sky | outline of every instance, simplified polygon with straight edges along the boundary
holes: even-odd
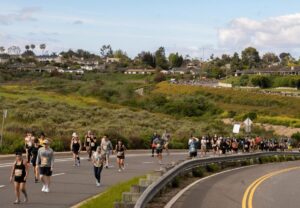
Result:
[[[114,50],[121,49],[127,52],[132,58],[142,51],[154,51],[161,46],[165,47],[167,53],[176,52],[196,58],[208,58],[211,54],[220,55],[224,53],[231,54],[235,51],[239,52],[246,47],[252,46],[257,48],[261,54],[271,51],[276,53],[289,52],[296,57],[300,57],[300,0],[253,0],[249,1],[243,0],[153,0],[149,1],[137,0],[111,0],[107,1],[97,0],[8,0],[0,0],[0,46],[8,47],[14,45],[20,46],[25,51],[24,45],[32,43],[38,45],[45,42],[49,53],[72,49],[84,49],[98,54],[102,45],[110,44]]]

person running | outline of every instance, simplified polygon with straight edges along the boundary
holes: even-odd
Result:
[[[81,150],[81,142],[77,134],[74,132],[72,135],[71,143],[70,148],[73,154],[74,162],[74,166],[80,166],[80,159],[79,154]]]
[[[91,147],[91,141],[93,136],[91,131],[89,130],[85,136],[85,139],[84,146],[88,155],[88,161],[92,160],[91,159],[92,154]]]
[[[47,140],[49,142],[51,141],[47,138],[46,137],[45,133],[42,132],[40,136],[39,141],[40,146],[44,147],[45,146],[44,142]]]
[[[34,142],[32,149],[32,154],[31,163],[33,167],[34,171],[35,179],[35,183],[39,182],[38,181],[39,176],[39,172],[38,168],[36,164],[37,160],[38,151],[41,146],[40,147],[38,139],[35,139]]]
[[[164,140],[158,135],[154,141],[153,142],[155,146],[156,150],[156,152],[159,164],[161,165],[162,163],[162,155],[164,143]]]
[[[198,156],[197,155],[198,150],[197,152],[199,141],[199,139],[194,136],[191,136],[193,137],[189,140],[188,144],[189,148],[189,154],[190,158],[194,158]]]
[[[152,155],[150,156],[154,157],[155,150],[155,148],[156,150],[155,145],[153,141],[157,138],[157,133],[156,132],[152,135],[151,140],[151,144],[150,142],[151,145]]]
[[[97,138],[96,137],[92,132],[91,137],[90,142],[91,140],[90,145],[90,149],[91,153],[95,152],[97,148]]]
[[[101,180],[101,173],[103,169],[103,166],[105,159],[104,155],[101,152],[101,148],[99,145],[96,150],[93,154],[92,157],[92,161],[94,169],[94,175],[96,179],[96,186],[100,186]]]
[[[218,143],[218,138],[216,134],[212,139],[211,142],[213,144],[211,144],[213,151],[214,155],[215,155],[219,152]]]
[[[54,154],[53,150],[49,147],[49,142],[47,139],[43,141],[44,147],[41,147],[38,151],[37,162],[39,169],[40,174],[40,178],[42,182],[43,185],[42,192],[46,192],[46,193],[50,192],[50,178],[52,174],[53,170],[54,162]]]
[[[204,135],[201,140],[201,155],[202,157],[206,155],[207,145],[207,141]]]
[[[164,148],[166,151],[168,156],[169,154],[170,156],[169,152],[169,148],[168,148],[171,136],[170,138],[170,134],[166,133],[168,132],[166,130],[165,132],[162,137],[162,138],[164,141]]]
[[[119,140],[118,143],[115,148],[115,152],[117,157],[117,162],[119,169],[119,170],[117,171],[122,172],[120,171],[125,169],[124,159],[125,161],[125,154],[126,148],[124,144],[123,144],[121,140]]]
[[[107,136],[105,136],[102,138],[101,145],[101,152],[104,156],[105,154],[105,163],[106,161],[105,167],[108,168],[109,166],[109,158],[110,154],[113,149],[111,141],[109,140]]]
[[[26,190],[26,180],[29,172],[28,163],[24,163],[22,158],[22,154],[23,153],[19,152],[17,153],[16,154],[16,159],[12,167],[11,175],[10,177],[10,181],[11,183],[14,179],[14,186],[16,197],[16,201],[15,199],[14,204],[19,204],[20,202],[20,191],[24,194],[25,200],[24,198],[24,202],[28,202],[28,196]]]
[[[32,134],[33,133],[28,131],[24,140],[25,142],[25,147],[26,153],[27,163],[30,163],[31,158],[32,154],[32,148],[34,140],[34,138]]]

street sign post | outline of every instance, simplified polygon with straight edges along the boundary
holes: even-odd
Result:
[[[3,117],[2,122],[1,133],[0,137],[1,135],[0,140],[1,138],[0,143],[1,148],[3,144],[3,139],[4,125],[5,120],[7,117],[8,111],[9,110],[5,109],[3,111]]]
[[[250,133],[251,131],[251,126],[253,123],[251,119],[249,118],[248,118],[244,121],[245,127],[245,129],[246,133]]]

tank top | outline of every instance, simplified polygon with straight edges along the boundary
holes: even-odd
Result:
[[[80,147],[79,142],[75,140],[74,142],[73,140],[72,148],[73,150],[78,151]]]
[[[123,145],[119,146],[118,144],[116,149],[117,153],[117,156],[124,156],[124,152],[125,150]]]
[[[16,161],[15,166],[14,174],[15,178],[24,178],[26,175],[26,168],[24,164],[23,165],[23,161],[22,159],[21,164],[18,165]]]

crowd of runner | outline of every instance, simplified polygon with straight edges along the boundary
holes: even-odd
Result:
[[[15,204],[20,204],[20,192],[24,194],[24,202],[28,202],[28,197],[25,184],[28,178],[30,163],[33,169],[35,183],[42,182],[42,187],[41,191],[46,193],[50,192],[50,186],[51,178],[54,166],[54,152],[50,147],[51,139],[47,138],[43,132],[39,138],[35,138],[31,132],[28,132],[24,140],[25,141],[26,161],[23,161],[22,152],[17,152],[15,161],[13,165],[10,177],[10,181],[14,183],[16,197]],[[286,138],[278,140],[272,139],[264,139],[260,137],[252,138],[248,137],[239,139],[214,135],[215,136],[204,136],[200,139],[192,135],[187,143],[189,152],[189,157],[194,158],[198,156],[198,151],[203,158],[209,151],[213,152],[213,155],[230,154],[241,152],[252,152],[257,150],[266,151],[273,151],[289,149],[291,145],[291,140]],[[114,148],[108,136],[103,136],[99,143],[93,131],[88,131],[82,143],[76,131],[72,134],[70,142],[70,149],[72,153],[75,167],[80,167],[80,156],[83,149],[85,149],[87,156],[87,160],[91,162],[93,167],[93,174],[96,180],[96,186],[100,186],[101,182],[101,174],[104,167],[109,168],[110,154],[116,154],[117,165],[119,173],[125,170],[125,157],[126,147],[120,139],[117,143]],[[163,149],[169,156],[169,144],[171,140],[171,135],[165,131],[162,135],[154,133],[150,140],[151,153],[151,157],[156,156],[160,165],[162,165],[163,155]]]

